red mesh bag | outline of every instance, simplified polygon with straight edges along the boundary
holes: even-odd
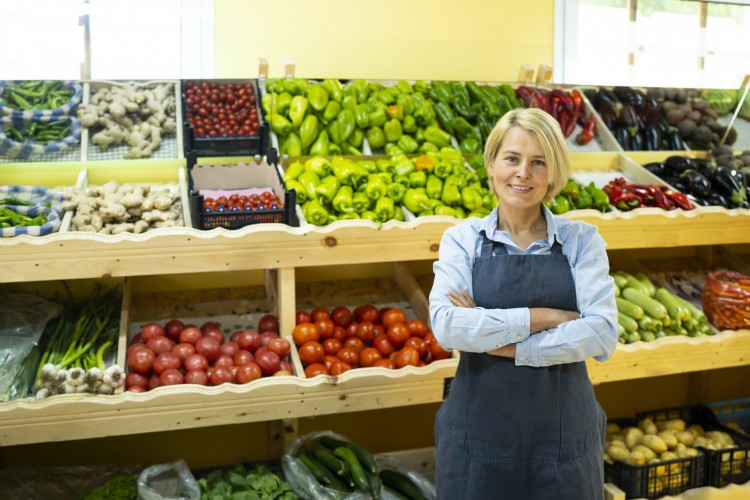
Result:
[[[707,274],[705,287],[702,294],[702,301],[703,309],[709,320],[715,327],[721,330],[727,329],[731,330],[750,329],[750,277],[733,271],[719,270]]]

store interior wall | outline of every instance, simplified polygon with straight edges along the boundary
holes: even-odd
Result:
[[[503,1],[465,0],[458,2],[451,0],[381,0],[377,2],[352,2],[348,0],[322,0],[315,2],[284,0],[265,2],[238,0],[215,0],[215,78],[253,77],[257,75],[259,57],[265,57],[269,63],[269,76],[274,77],[284,76],[284,57],[294,57],[297,76],[312,78],[323,77],[383,79],[452,79],[486,81],[514,81],[521,65],[553,64],[554,0],[507,0]]]

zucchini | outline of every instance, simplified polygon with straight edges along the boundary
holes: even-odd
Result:
[[[385,469],[379,472],[380,477],[384,485],[389,488],[397,491],[407,498],[414,500],[426,500],[426,498],[411,481],[408,477],[396,471]]]
[[[623,336],[626,332],[626,330],[621,323],[618,322],[617,327],[618,333],[618,337],[619,337]]]
[[[637,320],[642,318],[645,314],[643,309],[639,306],[621,297],[617,297],[616,302],[618,312]]]
[[[323,436],[320,440],[323,445],[333,450],[339,447],[345,447],[353,451],[362,466],[366,469],[373,473],[377,473],[377,466],[371,453],[366,449],[354,443],[337,439],[329,436]]]
[[[627,288],[623,290],[623,297],[627,300],[641,307],[646,314],[656,319],[662,319],[667,316],[667,310],[664,305],[641,292],[640,292],[634,288]]]
[[[353,482],[351,482],[349,466],[344,461],[334,455],[322,446],[319,440],[313,440],[310,444],[309,453],[320,463],[333,473],[340,477],[346,482],[354,486]]]
[[[349,467],[351,475],[357,489],[363,492],[369,492],[369,483],[367,477],[363,468],[354,452],[349,448],[344,446],[340,446],[334,449],[333,453],[345,461]]]
[[[684,320],[690,317],[692,315],[675,300],[676,297],[664,288],[658,288],[655,293],[655,298],[665,306],[670,316],[674,319]]]
[[[311,473],[322,486],[345,492],[348,490],[344,484],[326,468],[311,456],[307,445],[303,445],[299,449],[296,456]]]
[[[640,291],[645,294],[649,295],[649,290],[647,285],[639,280],[634,276],[630,274],[623,271],[617,271],[616,274],[625,279],[625,285],[620,288],[624,290],[624,289],[628,288],[634,288]]]
[[[638,327],[642,330],[646,330],[654,332],[659,331],[663,328],[661,321],[655,319],[647,315],[643,315],[645,316],[638,321]]]
[[[615,297],[620,297],[621,295],[621,291],[620,287],[615,284]]]
[[[701,323],[707,323],[708,319],[701,309],[700,309],[690,302],[677,295],[673,295],[676,302],[687,310],[690,314],[690,315]]]
[[[650,331],[639,330],[638,333],[642,341],[647,342],[653,341],[656,337],[654,332]]]
[[[610,274],[610,275],[614,280],[617,287],[621,289],[625,287],[627,283],[627,280],[623,277],[617,274]]]
[[[689,332],[693,332],[695,331],[700,332],[699,327],[700,327],[700,323],[695,319],[691,317],[686,319],[682,322],[682,326]]]
[[[648,289],[649,292],[648,295],[653,298],[656,292],[656,288],[654,284],[650,280],[646,274],[641,272],[637,272],[634,276],[637,280],[644,284]]]
[[[629,333],[635,332],[638,328],[638,324],[635,319],[623,313],[618,311],[618,323]]]

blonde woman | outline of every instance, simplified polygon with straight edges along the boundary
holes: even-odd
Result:
[[[595,398],[584,361],[591,358],[604,362],[614,351],[617,344],[615,293],[604,242],[594,225],[554,216],[542,203],[553,198],[567,181],[571,162],[557,121],[539,109],[516,109],[504,115],[489,135],[484,154],[490,185],[499,203],[497,208],[484,219],[473,218],[446,230],[440,245],[439,259],[434,265],[435,280],[430,295],[430,314],[434,333],[442,347],[461,350],[459,366],[447,398],[436,415],[436,485],[439,498],[485,499],[494,498],[528,500],[547,498],[578,500],[603,499],[603,448],[607,418]]]

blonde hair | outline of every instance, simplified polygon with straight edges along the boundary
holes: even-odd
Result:
[[[559,124],[551,115],[539,109],[530,108],[528,109],[515,109],[508,112],[499,120],[489,135],[485,145],[484,154],[484,162],[490,181],[490,188],[496,197],[493,180],[494,174],[493,169],[496,157],[501,148],[504,137],[511,128],[518,127],[527,131],[538,139],[548,170],[548,189],[544,201],[551,201],[567,182],[571,168],[570,156]]]

